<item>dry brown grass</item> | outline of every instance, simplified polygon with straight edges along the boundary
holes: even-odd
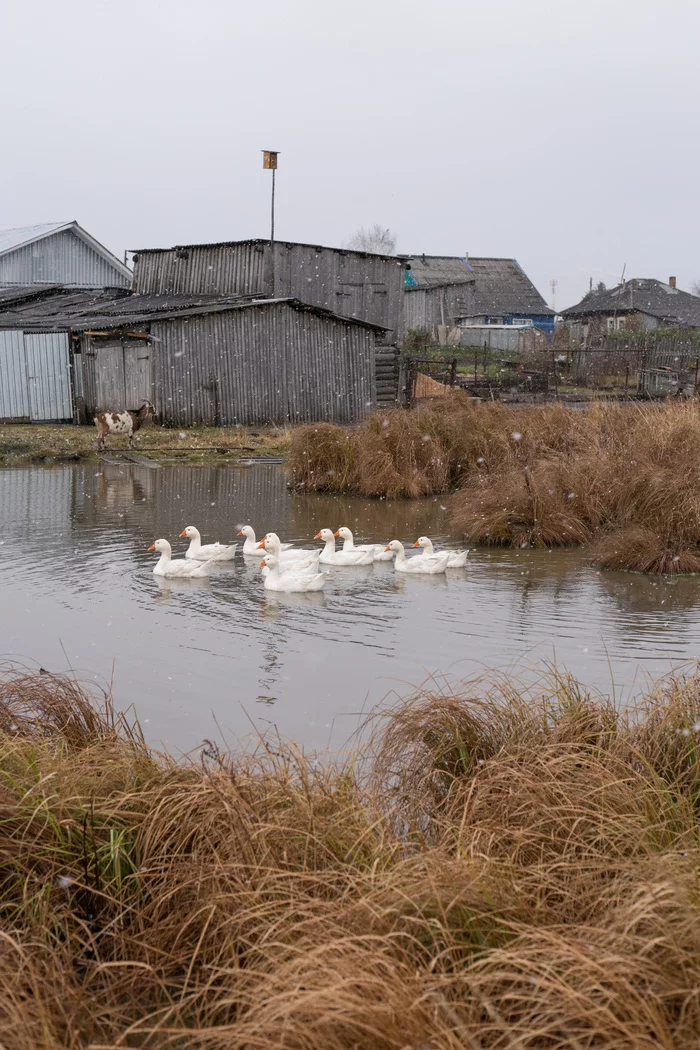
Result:
[[[700,892],[697,818],[700,805],[700,678],[693,676],[663,680],[629,717],[567,676],[551,672],[533,686],[501,677],[437,693],[423,692],[376,717],[371,742],[348,765],[310,765],[292,746],[263,741],[256,755],[223,756],[211,745],[185,763],[152,753],[103,696],[95,698],[67,679],[5,671],[0,680],[0,1039],[3,1050],[127,1047],[316,1050],[432,1048],[696,1048],[700,1035]]]
[[[298,428],[291,440],[293,482],[301,489],[333,488],[369,496],[417,498],[451,490],[451,517],[454,534],[473,541],[514,546],[566,546],[599,543],[593,557],[602,568],[621,568],[647,572],[696,572],[700,563],[700,409],[696,403],[633,406],[594,403],[583,413],[558,405],[519,409],[473,402],[460,393],[410,411],[376,412],[357,428]]]

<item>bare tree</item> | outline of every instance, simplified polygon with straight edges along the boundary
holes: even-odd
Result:
[[[348,242],[347,247],[353,250],[386,255],[394,255],[396,248],[396,235],[388,228],[384,228],[379,223],[367,228],[360,227]]]
[[[691,283],[691,293],[697,296],[700,296],[700,280],[697,280]]]

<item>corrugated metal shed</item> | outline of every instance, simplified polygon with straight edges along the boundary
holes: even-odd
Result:
[[[200,421],[214,425],[243,423],[331,421],[345,423],[357,422],[375,402],[375,333],[372,329],[292,307],[289,303],[274,302],[207,315],[152,323],[154,391],[163,420],[179,425]]]
[[[331,420],[348,424],[361,418],[376,401],[376,342],[381,330],[375,325],[341,318],[293,300],[264,300],[237,304],[214,304],[170,314],[122,318],[92,318],[80,323],[86,330],[124,328],[124,320],[147,327],[150,337],[148,352],[152,399],[162,420],[178,426],[199,422],[212,425]],[[100,356],[102,346],[111,359],[116,351],[114,337],[86,335],[81,338],[82,378],[88,412],[96,411],[104,365]]]
[[[73,418],[73,411],[70,376],[69,345],[68,334],[61,333],[25,334],[21,331],[0,331],[0,419],[28,419],[38,422],[68,420]]]
[[[86,288],[115,287],[129,288],[131,284],[131,271],[118,259],[76,222],[50,223],[33,226],[0,229],[0,285],[45,285],[60,284]]]
[[[399,258],[293,242],[276,242],[273,251],[268,240],[251,240],[207,245],[183,245],[168,249],[139,250],[134,256],[134,289],[138,294],[157,295],[169,294],[266,295],[273,297],[291,297],[313,306],[321,307],[341,316],[375,323],[387,329],[387,343],[400,343],[403,335],[403,298],[405,265]]]
[[[0,335],[0,419],[29,419],[29,399],[24,341],[24,334],[20,331],[2,331]]]
[[[70,227],[71,222],[55,222],[15,227],[0,227],[0,254],[8,251],[34,242],[59,231]]]

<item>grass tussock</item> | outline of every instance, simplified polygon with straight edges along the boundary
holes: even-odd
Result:
[[[453,533],[472,541],[492,544],[547,547],[595,544],[594,559],[602,568],[622,568],[645,572],[697,572],[700,566],[700,413],[697,403],[641,405],[593,404],[583,413],[558,405],[519,409],[473,402],[460,393],[410,411],[377,412],[354,430],[327,427],[320,441],[315,428],[298,428],[291,440],[293,482],[301,489],[336,488],[365,496],[416,497],[451,491],[450,508]],[[328,453],[329,430],[337,434],[334,446],[341,456],[332,461]]]
[[[405,1047],[486,1048],[696,1048],[700,1035],[700,897],[698,819],[700,792],[700,677],[671,677],[657,684],[629,717],[564,674],[550,673],[534,686],[501,677],[416,696],[375,717],[370,743],[345,766],[312,764],[290,746],[263,740],[256,755],[222,756],[212,743],[183,763],[152,752],[106,700],[63,678],[5,670],[0,679],[0,1029],[6,1050],[93,1046],[300,1050],[400,1050]]]

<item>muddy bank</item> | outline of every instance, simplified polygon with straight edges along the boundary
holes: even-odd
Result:
[[[278,458],[285,456],[289,443],[289,429],[273,427],[237,427],[219,428],[193,427],[181,430],[156,426],[144,428],[135,437],[135,451],[159,462],[207,466],[239,462],[248,457]],[[0,466],[9,466],[32,462],[54,462],[98,459],[96,448],[96,429],[92,426],[83,426],[40,424],[0,424]],[[106,452],[128,451],[127,438],[109,437],[106,442]]]

